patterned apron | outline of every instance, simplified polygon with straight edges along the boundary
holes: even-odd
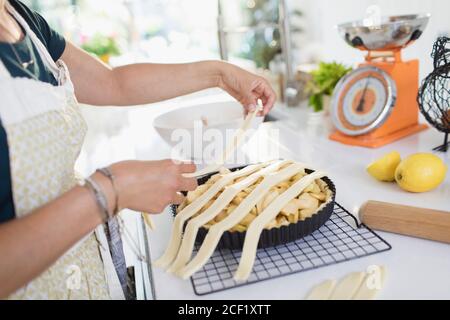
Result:
[[[0,60],[0,117],[6,132],[9,147],[13,197],[17,217],[25,216],[35,209],[56,198],[76,185],[77,181],[74,171],[74,165],[80,151],[87,128],[79,110],[67,68],[61,60],[55,63],[46,49],[24,20],[7,2],[7,8],[21,25],[37,48],[41,58],[58,81],[59,86],[55,86],[28,78],[13,78]],[[124,295],[112,262],[103,226],[100,226],[71,249],[48,269],[35,279],[11,295],[9,299],[123,299]]]

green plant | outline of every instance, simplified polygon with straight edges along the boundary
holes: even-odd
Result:
[[[307,90],[310,94],[309,102],[309,106],[313,107],[314,111],[318,112],[323,110],[323,99],[325,95],[331,95],[336,85],[340,79],[353,69],[342,64],[335,62],[328,63],[324,62],[320,62],[318,69],[311,72],[312,80],[308,84]]]
[[[106,36],[99,34],[95,34],[95,35],[80,46],[86,51],[96,55],[100,57],[106,55],[116,56],[120,54],[120,50],[116,40],[110,36]]]

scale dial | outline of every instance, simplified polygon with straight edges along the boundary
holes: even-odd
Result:
[[[331,108],[332,121],[338,130],[348,135],[354,136],[367,133],[381,126],[387,119],[395,104],[396,96],[396,88],[395,83],[387,73],[377,67],[371,66],[363,66],[351,72],[339,81],[334,91]]]

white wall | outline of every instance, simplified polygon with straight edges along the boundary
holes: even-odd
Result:
[[[404,59],[413,58],[419,58],[421,63],[421,79],[432,70],[432,62],[430,55],[433,43],[438,35],[450,34],[450,0],[291,0],[291,5],[302,9],[305,14],[304,27],[307,33],[299,41],[306,41],[306,44],[299,44],[307,54],[309,51],[320,52],[320,57],[325,60],[334,60],[351,64],[362,61],[363,53],[348,46],[340,37],[334,27],[340,23],[364,18],[366,8],[371,5],[378,5],[381,9],[383,15],[395,15],[419,13],[432,13],[431,18],[427,28],[421,38],[414,44],[404,50]]]

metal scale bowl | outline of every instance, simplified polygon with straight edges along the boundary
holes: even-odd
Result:
[[[421,36],[428,23],[430,16],[429,14],[419,14],[415,15],[406,15],[385,17],[381,18],[381,24],[372,26],[364,25],[364,20],[342,24],[337,27],[340,34],[349,45],[355,48],[366,51],[395,51],[407,47]]]
[[[356,69],[341,79],[334,91],[331,106],[331,116],[337,131],[330,135],[330,139],[347,144],[375,148],[389,143],[422,130],[427,127],[418,123],[418,108],[416,98],[418,90],[419,65],[418,60],[403,61],[401,57],[401,50],[420,38],[431,16],[427,14],[414,15],[394,16],[380,18],[379,23],[371,25],[367,25],[367,20],[345,23],[337,26],[338,32],[349,45],[360,50],[368,51],[364,62]]]

